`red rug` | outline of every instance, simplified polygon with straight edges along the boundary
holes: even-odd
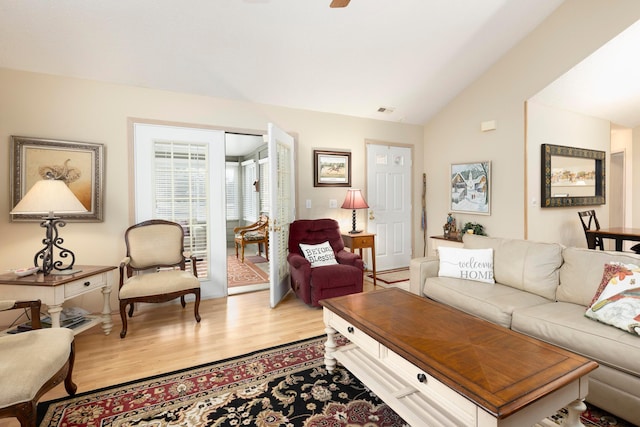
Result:
[[[72,396],[38,404],[39,427],[123,427],[146,426],[160,427],[179,426],[213,426],[220,427],[243,426],[274,427],[406,427],[406,423],[347,370],[339,366],[331,375],[324,369],[324,344],[326,337],[322,336],[260,351],[230,359]],[[628,427],[632,425],[590,406],[580,419],[587,427],[617,426]],[[555,423],[560,424],[565,413],[561,411],[551,418]],[[347,341],[340,336],[340,345]]]
[[[227,266],[228,282],[228,287],[256,284],[269,283],[269,278],[268,274],[246,258],[244,263],[240,262],[241,261],[234,256],[228,256]]]

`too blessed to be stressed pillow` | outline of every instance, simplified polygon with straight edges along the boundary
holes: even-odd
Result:
[[[481,249],[470,249],[447,247],[438,247],[439,261],[439,271],[438,275],[442,277],[451,277],[489,283],[495,283],[493,272],[493,248]]]
[[[328,241],[327,241],[320,244],[314,245],[300,243],[299,245],[305,258],[310,262],[312,268],[320,266],[337,264],[333,250]]]

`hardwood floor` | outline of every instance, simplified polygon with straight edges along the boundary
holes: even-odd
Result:
[[[324,327],[321,309],[309,307],[290,292],[274,310],[269,307],[269,291],[260,291],[204,301],[200,305],[201,323],[195,323],[192,302],[183,310],[179,303],[155,304],[141,304],[130,320],[126,339],[120,339],[119,334],[121,326],[119,316],[114,312],[114,327],[110,335],[104,335],[99,325],[76,336],[76,357],[73,378],[78,387],[78,393],[227,358],[297,340],[324,334]],[[41,401],[67,396],[63,386],[59,386],[44,395]],[[14,419],[0,419],[0,427],[14,427],[20,424]],[[364,291],[374,290],[372,282],[365,278]]]

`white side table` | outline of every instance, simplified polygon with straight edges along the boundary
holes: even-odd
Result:
[[[101,324],[105,335],[109,334],[113,326],[110,303],[111,283],[108,276],[116,267],[112,266],[96,266],[76,265],[73,269],[81,271],[70,275],[51,275],[45,276],[41,273],[24,277],[19,277],[12,273],[0,274],[0,299],[23,300],[39,300],[48,307],[48,312],[52,321],[52,327],[60,327],[60,315],[63,303],[68,300],[86,293],[101,290],[103,295],[103,309],[101,314],[78,327],[73,329],[75,335],[97,324]]]

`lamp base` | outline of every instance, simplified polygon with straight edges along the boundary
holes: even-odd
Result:
[[[352,234],[356,234],[361,233],[364,231],[362,230],[351,230],[347,233]]]

